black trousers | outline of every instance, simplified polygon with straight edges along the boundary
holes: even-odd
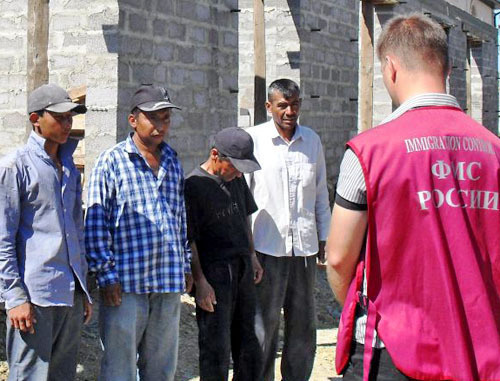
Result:
[[[281,360],[281,379],[285,381],[305,381],[309,380],[313,367],[316,349],[316,317],[314,292],[316,273],[316,256],[300,257],[278,257],[257,253],[258,258],[264,270],[263,280],[257,286],[257,295],[258,299],[256,321],[256,332],[263,351],[263,372],[259,381],[273,381],[275,377],[275,363],[279,340],[280,319],[282,307],[284,314],[284,343]]]
[[[373,353],[370,370],[369,381],[405,381],[412,380],[401,373],[395,366],[385,347],[381,349],[373,348]],[[356,381],[363,380],[363,363],[364,345],[354,342],[352,344],[350,357],[348,365],[344,372],[343,379],[347,381]]]
[[[255,334],[254,321],[256,305],[256,296],[253,267],[249,256],[241,256],[227,261],[221,261],[210,264],[202,265],[204,274],[208,282],[214,288],[217,303],[214,312],[207,312],[196,306],[196,313],[199,332],[199,347],[200,381],[228,381],[228,375],[231,351],[233,360],[233,381],[258,381],[262,361],[259,343]]]

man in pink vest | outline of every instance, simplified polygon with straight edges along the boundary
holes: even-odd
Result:
[[[500,139],[463,113],[453,96],[446,94],[445,80],[449,72],[447,37],[441,26],[422,14],[394,17],[386,25],[377,45],[385,85],[397,109],[379,126],[357,136],[349,142],[341,167],[327,248],[329,282],[336,297],[344,307],[339,327],[336,360],[337,371],[347,380],[458,380],[500,380],[500,214],[499,210],[500,154]]]

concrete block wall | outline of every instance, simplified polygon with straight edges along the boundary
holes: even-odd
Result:
[[[449,90],[452,95],[456,96],[462,108],[466,108],[466,83],[467,33],[480,38],[483,42],[479,48],[472,49],[473,60],[478,67],[473,68],[472,83],[473,103],[472,116],[482,123],[493,132],[498,133],[498,117],[496,112],[499,98],[497,76],[498,49],[495,45],[497,33],[494,27],[475,18],[466,12],[454,6],[443,0],[423,0],[403,3],[396,6],[375,6],[375,45],[381,30],[381,26],[392,16],[414,12],[422,12],[449,26],[448,32],[449,49],[452,66],[449,81]],[[383,88],[383,84],[379,64],[376,59],[375,66],[374,95],[374,125],[378,124],[393,109],[392,102]]]
[[[264,9],[266,44],[266,85],[279,78],[288,78],[293,80],[301,86],[301,70],[298,60],[301,52],[300,1],[278,0],[266,0]]]
[[[208,155],[209,137],[222,128],[237,125],[238,93],[238,0],[119,0],[119,18],[118,49],[119,53],[118,74],[118,140],[123,139],[130,130],[126,120],[129,110],[129,100],[135,89],[142,83],[152,83],[165,86],[168,90],[173,102],[184,109],[174,110],[168,141],[178,153],[187,173]]]
[[[31,130],[28,122],[26,110],[27,104],[26,81],[27,59],[27,2],[15,0],[1,0],[0,6],[0,41],[0,157],[22,145]]]
[[[238,81],[238,126],[247,127],[254,125],[254,66],[254,23],[253,0],[239,0],[238,4],[239,10],[239,33],[238,46],[239,58]]]
[[[481,68],[482,90],[483,97],[482,98],[482,124],[488,128],[491,131],[498,134],[498,102],[499,98],[498,89],[498,73],[497,69],[498,65],[498,56],[496,44],[495,34],[490,34],[483,42],[481,46]]]
[[[341,0],[333,2],[329,0],[300,1],[300,26],[299,31],[301,47],[300,54],[300,82],[302,86],[303,100],[301,123],[312,127],[321,137],[324,149],[329,183],[332,187],[338,176],[339,164],[344,152],[345,143],[357,132],[358,90],[358,62],[359,58],[358,47],[359,19],[359,1]],[[292,7],[292,13],[296,12]]]
[[[337,1],[321,0],[310,1],[302,0],[271,0],[265,2],[266,85],[269,85],[274,79],[285,77],[296,81],[301,87],[303,101],[301,111],[300,123],[311,127],[320,134],[325,149],[328,171],[329,182],[332,186],[338,174],[338,165],[344,150],[344,144],[356,132],[357,116],[357,98],[358,64],[357,41],[359,2],[348,0]],[[254,78],[253,13],[253,0],[240,0],[240,40],[239,107],[248,109],[253,117]],[[245,126],[248,119],[240,116],[240,125]]]
[[[52,0],[49,5],[50,19],[48,55],[49,63],[49,81],[67,89],[84,85],[87,87],[86,100],[88,111],[85,117],[85,177],[89,176],[96,158],[103,151],[117,142],[117,129],[116,124],[117,114],[118,74],[117,42],[119,6],[118,0]]]

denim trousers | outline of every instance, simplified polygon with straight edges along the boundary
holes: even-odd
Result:
[[[75,291],[74,307],[41,307],[33,304],[36,321],[34,334],[21,332],[12,327],[9,319],[7,317],[7,332],[6,336],[7,356],[9,367],[9,373],[8,380],[47,381],[73,380],[75,377],[80,338],[84,317],[83,298],[85,297],[82,291]]]
[[[142,381],[174,381],[177,362],[180,312],[180,293],[159,293],[141,294],[123,293],[121,305],[116,307],[106,306],[102,303],[99,310],[99,326],[101,341],[104,353],[102,358],[99,381],[136,381],[138,377]]]
[[[260,381],[259,375],[261,366],[261,351],[255,332],[254,325],[256,298],[252,264],[250,256],[241,256],[229,260],[203,265],[203,273],[214,290],[217,302],[213,312],[207,312],[197,306],[196,313],[199,332],[200,381],[228,381],[230,352],[232,352],[233,362],[233,381]]]
[[[400,372],[395,366],[385,347],[381,349],[374,348],[370,368],[369,381],[408,381],[413,379],[407,377]],[[350,359],[347,367],[344,371],[343,379],[347,381],[363,381],[363,367],[364,345],[357,343],[354,340],[351,347]]]
[[[316,349],[316,319],[314,291],[316,274],[316,256],[300,257],[278,257],[257,253],[260,262],[264,270],[264,275],[261,283],[256,286],[257,294],[256,333],[263,351],[263,371],[260,380],[265,381],[273,381],[275,357],[278,349],[280,318],[282,307],[284,312],[284,344],[281,362],[281,373],[283,381],[305,381],[309,379],[312,371]]]

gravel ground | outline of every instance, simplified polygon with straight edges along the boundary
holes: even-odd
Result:
[[[315,293],[316,293],[318,330],[317,335],[317,351],[311,381],[326,381],[339,379],[334,370],[334,355],[339,314],[341,309],[334,301],[326,280],[324,268],[319,268]],[[192,381],[199,380],[198,373],[198,361],[197,328],[195,317],[195,305],[193,299],[185,294],[182,298],[179,357],[178,368],[175,381]],[[77,371],[77,381],[95,381],[97,377],[101,352],[98,335],[97,318],[97,309],[95,307],[93,321],[82,331],[82,340]],[[5,352],[5,329],[0,329],[0,381],[6,380],[8,373]],[[276,379],[279,380],[279,361],[282,352],[278,352],[276,364]],[[0,323],[4,328],[5,314],[0,312]]]

